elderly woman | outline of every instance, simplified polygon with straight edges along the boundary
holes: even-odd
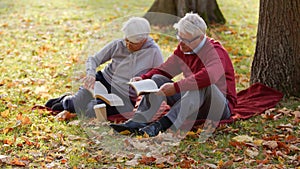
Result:
[[[83,85],[75,95],[64,95],[58,98],[48,100],[45,106],[50,108],[55,111],[60,111],[65,110],[72,112],[80,113],[88,117],[95,117],[95,113],[93,107],[97,104],[104,103],[102,100],[94,99],[88,89],[93,88],[96,81],[99,81],[107,88],[108,92],[116,94],[123,99],[124,106],[118,106],[118,107],[106,105],[107,112],[107,116],[125,112],[132,111],[136,102],[136,94],[130,90],[127,83],[133,76],[139,76],[154,67],[158,66],[164,61],[159,47],[149,35],[150,31],[151,31],[149,22],[146,19],[138,17],[133,17],[123,24],[122,30],[125,36],[124,39],[118,39],[113,41],[108,44],[96,54],[87,58],[86,65],[86,75]],[[101,71],[96,72],[97,67],[107,62],[110,61]]]

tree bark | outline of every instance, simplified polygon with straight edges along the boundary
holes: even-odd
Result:
[[[300,36],[300,0],[260,0],[259,18],[256,49],[252,65],[250,82],[251,84],[259,82],[283,92],[287,96],[300,96],[300,42],[299,44]]]
[[[216,23],[221,24],[225,24],[226,21],[222,13],[219,8],[217,3],[216,0],[155,0],[151,7],[145,15],[144,17],[149,20],[151,24],[156,25],[170,25],[175,23],[188,12],[198,13],[206,22],[208,25],[211,24]]]

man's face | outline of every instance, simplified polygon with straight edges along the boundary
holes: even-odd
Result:
[[[130,41],[126,38],[125,40],[126,44],[126,46],[128,49],[129,50],[132,52],[134,52],[140,50],[146,41],[148,39],[144,39],[139,42],[135,43],[134,43]]]
[[[183,52],[191,52],[194,48],[198,47],[197,46],[201,41],[201,37],[200,35],[196,36],[191,35],[191,34],[180,32],[178,32],[176,36],[180,43],[180,47]]]

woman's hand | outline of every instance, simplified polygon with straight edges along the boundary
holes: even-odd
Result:
[[[87,89],[93,89],[94,87],[95,81],[95,77],[90,75],[87,75],[83,80],[83,86]]]
[[[140,77],[134,77],[130,79],[130,82],[133,82],[142,80],[142,78]]]

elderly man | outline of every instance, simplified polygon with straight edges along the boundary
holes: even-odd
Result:
[[[81,113],[88,117],[95,117],[95,113],[93,108],[95,104],[105,103],[100,99],[95,100],[87,89],[90,89],[94,87],[95,81],[100,81],[107,89],[109,93],[114,93],[123,98],[124,106],[118,106],[118,107],[106,105],[107,111],[107,116],[125,112],[132,111],[136,102],[136,96],[134,92],[129,91],[129,87],[127,83],[132,77],[141,75],[154,67],[158,66],[164,61],[159,47],[149,35],[150,31],[150,24],[146,19],[138,17],[133,17],[123,24],[122,31],[124,32],[125,38],[115,40],[106,45],[102,50],[93,56],[88,57],[86,64],[86,76],[84,79],[84,84],[75,95],[64,95],[58,98],[48,100],[45,106],[50,108],[55,111],[60,111],[65,110],[72,112]],[[100,71],[96,72],[96,68],[108,61],[111,61]]]
[[[147,134],[151,137],[158,135],[160,131],[163,132],[170,128],[174,130],[178,130],[186,120],[209,119],[216,121],[230,118],[232,110],[236,103],[236,95],[234,69],[228,54],[221,44],[214,40],[206,36],[206,31],[207,27],[205,22],[198,14],[188,13],[173,26],[178,31],[176,35],[179,41],[179,45],[172,55],[160,66],[138,77],[135,77],[131,80],[136,81],[152,78],[160,88],[159,92],[145,95],[144,96],[133,118],[121,124],[112,124],[110,125],[115,131],[120,132],[127,130],[140,134]],[[169,111],[163,117],[156,121],[151,121],[164,99],[171,107]],[[184,78],[175,82],[170,79],[183,72]]]

